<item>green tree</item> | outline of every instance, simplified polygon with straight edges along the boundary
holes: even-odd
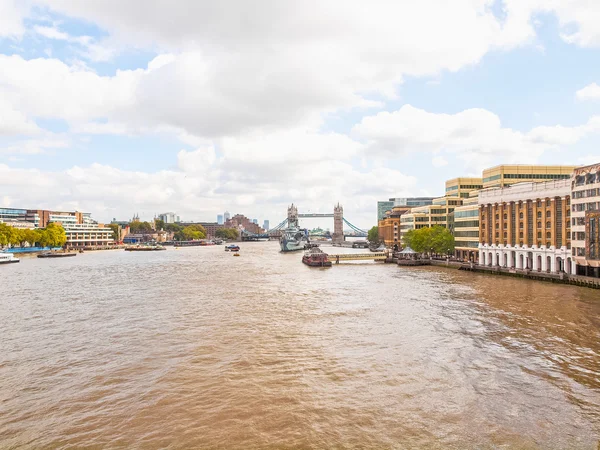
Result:
[[[61,247],[65,244],[67,240],[66,233],[64,229],[61,224],[57,223],[49,223],[43,231],[42,235],[42,239],[45,243],[44,247],[45,246],[54,247]]]
[[[373,226],[368,232],[368,241],[372,243],[376,243],[379,242],[378,226]]]
[[[112,230],[112,237],[116,242],[119,241],[120,241],[120,226],[117,224],[110,224],[106,225]]]
[[[197,240],[206,238],[206,231],[203,226],[198,224],[193,224],[195,225],[190,225],[183,228],[178,231],[174,233],[174,239],[179,241],[188,240]]]
[[[148,222],[141,222],[138,221],[130,223],[130,232],[134,234],[145,234],[152,233],[153,231],[152,225]]]
[[[216,237],[218,237],[222,239],[237,240],[239,237],[239,233],[237,229],[233,228],[218,228],[215,233]]]
[[[181,225],[177,224],[166,224],[165,228],[165,231],[176,233],[183,230],[183,228]]]
[[[446,255],[450,254],[454,251],[455,245],[455,241],[454,237],[450,231],[444,227],[440,226],[436,226],[431,229],[430,237],[431,243],[431,247],[434,253],[442,255]]]
[[[163,220],[156,218],[155,220],[154,218],[155,225],[155,229],[158,230],[165,230],[165,223]]]
[[[441,254],[444,255],[451,253],[454,249],[454,237],[449,230],[444,227],[438,225],[431,228],[427,227],[418,229],[409,230],[404,237],[404,242],[406,246],[410,247],[415,251],[419,253]]]

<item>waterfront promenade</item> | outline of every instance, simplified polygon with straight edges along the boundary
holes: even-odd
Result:
[[[0,358],[0,443],[9,448],[99,447],[156,448],[461,448],[596,449],[600,433],[600,308],[596,290],[507,277],[495,277],[440,267],[407,267],[371,262],[344,263],[333,269],[313,269],[300,264],[302,253],[280,254],[276,242],[243,244],[240,258],[234,258],[220,246],[186,248],[149,253],[93,252],[62,260],[25,259],[21,264],[0,268],[4,279],[0,318],[4,328]]]

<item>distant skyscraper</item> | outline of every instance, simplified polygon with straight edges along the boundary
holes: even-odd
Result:
[[[252,221],[254,224],[258,224],[258,219],[254,218],[256,219],[252,219]]]
[[[224,216],[224,220],[225,222],[229,220],[231,217],[230,213],[227,211],[225,211]]]
[[[222,215],[217,215],[217,223],[220,225],[224,224],[224,216]]]
[[[270,226],[269,220],[267,220],[265,219],[263,223],[263,229],[268,230],[269,230]]]

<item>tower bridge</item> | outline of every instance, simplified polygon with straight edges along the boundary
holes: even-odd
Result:
[[[273,228],[268,231],[266,235],[273,237],[279,236],[282,230],[288,227],[299,227],[299,219],[304,218],[333,218],[334,224],[332,238],[333,242],[343,242],[346,236],[361,237],[367,238],[367,231],[360,229],[347,220],[343,214],[343,207],[338,203],[334,208],[332,213],[299,213],[297,207],[293,204],[288,207],[287,218]],[[344,235],[344,225],[348,226],[354,233],[350,235]]]

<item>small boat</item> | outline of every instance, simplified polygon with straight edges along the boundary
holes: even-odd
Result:
[[[165,250],[167,249],[163,246],[159,245],[141,245],[137,245],[129,246],[125,248],[125,251],[158,251]]]
[[[234,244],[230,244],[225,247],[225,251],[232,251],[236,252],[240,251],[240,247],[238,245]]]
[[[240,256],[240,253],[237,253],[237,252],[232,255],[238,257]]]
[[[58,258],[69,257],[73,257],[77,255],[77,253],[73,252],[65,252],[47,251],[49,252],[44,252],[37,255],[38,258]]]
[[[332,267],[332,262],[328,259],[328,255],[319,248],[318,247],[314,247],[305,252],[302,259],[303,263],[311,267]]]
[[[16,258],[12,253],[2,252],[0,252],[0,264],[20,263],[20,259]]]

